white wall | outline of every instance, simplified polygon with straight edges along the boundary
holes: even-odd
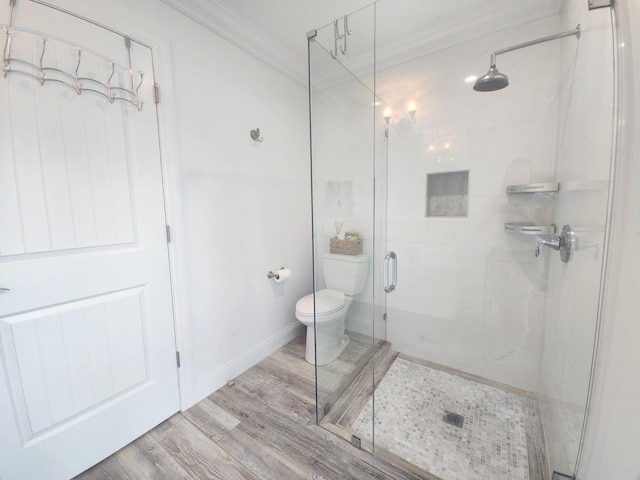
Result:
[[[619,144],[619,167],[616,177],[617,188],[614,205],[613,234],[605,300],[604,319],[598,367],[584,453],[578,476],[579,480],[598,480],[605,479],[640,480],[640,458],[638,454],[640,446],[640,358],[640,324],[637,313],[640,309],[638,290],[640,283],[640,255],[637,250],[640,240],[640,123],[640,33],[637,28],[640,23],[640,4],[633,0],[618,0],[616,8],[621,29],[618,42],[622,68],[621,84],[622,104],[621,138]]]
[[[169,220],[173,227],[172,260],[178,343],[182,353],[181,390],[183,409],[197,402],[301,331],[293,314],[296,300],[311,289],[310,214],[307,95],[306,89],[157,0],[141,0],[134,3],[121,0],[109,2],[58,0],[52,2],[153,46],[161,97],[159,109]],[[266,278],[267,271],[284,266],[291,268],[295,276],[290,282],[277,285]],[[265,142],[253,145],[248,132],[259,126]]]

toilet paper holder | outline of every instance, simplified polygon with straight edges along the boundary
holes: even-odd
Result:
[[[278,274],[271,271],[269,271],[267,275],[267,278],[270,279],[275,278],[277,281],[280,277]],[[286,267],[281,267],[281,270],[285,268]]]

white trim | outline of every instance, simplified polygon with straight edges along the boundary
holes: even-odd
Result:
[[[305,59],[294,58],[289,53],[278,46],[267,37],[259,32],[249,23],[223,2],[219,0],[209,0],[205,1],[193,0],[186,2],[178,0],[159,0],[253,56],[302,86],[307,88],[307,67]],[[306,40],[300,37],[300,43]]]
[[[301,334],[305,333],[305,326],[296,321],[296,323],[292,324],[248,351],[223,365],[214,372],[196,383],[195,388],[195,397],[191,399],[192,405],[182,405],[183,410],[195,404],[208,396],[213,392],[217,390],[239,375],[247,370],[263,359]]]
[[[403,37],[393,44],[378,46],[377,71],[423,56],[444,50],[475,39],[481,31],[483,36],[552,16],[559,15],[563,9],[554,3],[547,2],[532,10],[529,5],[515,4],[511,7],[494,10],[474,19],[470,29],[470,20],[467,16],[445,24],[440,24],[411,36]],[[293,57],[290,53],[273,42],[264,32],[260,32],[222,0],[159,0],[183,14],[281,73],[307,89],[308,83],[306,59]],[[371,76],[371,59],[369,54],[364,57],[351,59],[348,69],[361,78]]]

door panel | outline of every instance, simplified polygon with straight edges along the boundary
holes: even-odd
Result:
[[[150,49],[134,42],[128,45],[121,36],[50,8],[30,2],[17,2],[11,46],[12,69],[0,84],[0,285],[11,291],[0,291],[0,475],[3,480],[28,478],[67,479],[90,467],[161,422],[179,409],[177,374],[161,170]],[[138,71],[145,72],[139,92],[144,105],[141,110],[128,102],[69,87],[76,79],[50,69],[47,74],[67,82],[37,81],[41,58],[44,65],[68,72],[78,71],[85,88],[97,88],[90,78],[134,91],[140,79]],[[43,54],[42,34],[28,30],[48,31]],[[129,56],[135,73],[129,75]]]
[[[19,414],[18,421],[23,437],[28,441],[38,437],[43,431],[84,411],[92,406],[113,398],[149,379],[146,358],[147,351],[144,340],[145,289],[135,288],[119,292],[17,315],[2,320],[0,328],[10,386],[11,400]]]

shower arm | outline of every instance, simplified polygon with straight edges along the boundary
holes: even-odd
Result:
[[[581,26],[579,23],[576,28],[572,30],[549,36],[525,42],[498,50],[491,52],[491,66],[495,67],[496,63],[496,57],[501,54],[506,53],[523,48],[542,43],[570,36],[575,36],[579,38],[581,33]]]

